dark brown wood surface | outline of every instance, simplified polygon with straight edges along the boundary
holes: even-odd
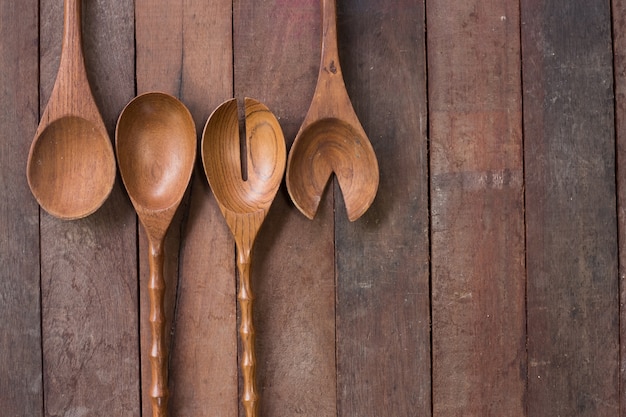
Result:
[[[430,0],[427,4],[428,35],[431,215],[433,383],[433,410],[435,416],[525,416],[525,323],[524,213],[519,28],[519,6],[516,1],[493,2],[478,0],[454,3]]]
[[[176,314],[175,336],[172,344],[170,374],[171,404],[172,416],[235,416],[237,411],[237,365],[234,242],[208,186],[199,158],[190,188],[189,206],[183,226],[180,253],[180,264]],[[232,2],[228,0],[212,1],[209,8],[205,0],[184,1],[182,20],[185,35],[182,40],[181,82],[179,96],[193,114],[199,138],[210,113],[221,103],[232,97]]]
[[[618,295],[615,149],[610,2],[554,1],[547,2],[521,1],[524,104],[524,146],[526,180],[528,379],[528,414],[534,416],[619,416],[619,299]]]
[[[40,227],[43,376],[45,416],[87,414],[96,416],[139,415],[138,352],[137,343],[136,220],[118,182],[109,199],[101,209],[90,217],[76,221],[61,221],[41,211]],[[85,2],[83,6],[83,27],[89,29],[83,38],[87,71],[93,93],[111,138],[119,110],[134,95],[133,72],[133,5],[131,1]],[[56,75],[60,50],[63,4],[56,1],[41,1],[40,6],[40,110],[45,106]]]
[[[338,1],[338,26],[341,64],[347,88],[357,114],[376,152],[380,169],[380,182],[377,196],[369,210],[356,223],[349,222],[339,187],[335,185],[335,251],[336,255],[338,403],[339,416],[431,416],[431,392],[429,274],[428,164],[426,86],[425,5],[423,1],[399,1],[392,6],[376,1]]]
[[[336,416],[335,328],[332,199],[324,201],[315,222],[309,221],[292,206],[284,186],[275,199],[256,240],[252,263],[252,288],[256,296],[255,319],[257,355],[257,382],[260,394],[260,416]],[[289,148],[308,107],[315,84],[319,60],[320,31],[321,25],[318,1],[282,1],[264,0],[252,2],[238,0],[233,2],[234,34],[234,97],[241,99],[245,96],[261,101],[277,116]]]
[[[626,416],[623,271],[625,262],[624,118],[626,5],[624,1],[542,0],[400,1],[338,0],[339,50],[345,82],[355,110],[375,150],[380,167],[380,186],[372,206],[358,222],[348,222],[339,188],[331,183],[313,222],[305,218],[290,202],[284,182],[255,243],[252,273],[260,415],[333,417],[432,416]],[[26,156],[56,75],[61,45],[62,1],[0,1],[0,172],[3,188],[0,223],[0,408],[6,416],[150,416],[147,305],[147,243],[119,178],[109,199],[97,213],[79,221],[61,221],[39,210],[26,182]],[[224,100],[249,96],[266,104],[279,120],[289,149],[311,102],[319,65],[321,33],[320,0],[122,0],[83,0],[83,29],[87,74],[110,137],[121,109],[136,94],[157,89],[174,95],[190,108],[199,136],[210,113]],[[240,416],[235,256],[234,242],[198,163],[167,239],[166,260],[171,416]]]
[[[20,4],[4,1],[0,3],[0,46],[0,176],[3,197],[0,201],[0,305],[0,394],[0,408],[10,415],[18,417],[42,416],[43,408],[39,250],[39,210],[26,182],[26,156],[37,127],[39,111],[38,94],[38,1],[26,1]]]
[[[140,94],[152,91],[161,91],[179,98],[182,73],[183,1],[135,1],[136,73],[136,93]],[[173,321],[175,313],[177,289],[179,281],[178,272],[180,238],[182,218],[186,215],[186,198],[172,221],[165,240],[164,263],[165,299],[164,303],[166,326],[167,350],[171,351],[173,328]],[[151,344],[149,320],[149,299],[148,284],[149,278],[148,241],[144,230],[140,227],[138,232],[139,260],[139,305],[140,351],[147,352]],[[142,398],[141,405],[142,415],[152,415],[152,404],[150,399],[151,367],[148,354],[141,354],[141,388]]]
[[[237,404],[236,339],[234,261],[234,244],[213,198],[210,194],[202,169],[198,163],[188,197],[180,207],[166,238],[166,315],[172,335],[177,335],[170,342],[170,409],[173,415],[233,415]],[[232,14],[230,2],[216,1],[208,8],[204,2],[136,1],[135,13],[137,30],[137,92],[164,91],[181,99],[189,108],[194,118],[199,136],[212,109],[232,95]],[[143,415],[151,413],[146,389],[149,379],[149,363],[142,360]],[[148,344],[147,309],[147,292],[140,288],[142,303],[142,345]],[[148,269],[146,257],[141,263],[141,285],[145,285]],[[142,255],[147,248],[142,239]]]
[[[624,181],[619,179],[626,175],[626,3],[622,0],[613,0],[612,4],[613,18],[613,38],[615,97],[616,156],[617,168],[617,206],[618,236],[618,276],[620,313],[619,318],[620,327],[619,332],[619,341],[626,340],[626,313],[622,307],[626,299],[626,185]],[[619,386],[624,387],[626,383],[626,373],[624,363],[626,356],[626,344],[620,342],[619,351]],[[619,397],[619,415],[626,415],[626,391],[620,388]]]

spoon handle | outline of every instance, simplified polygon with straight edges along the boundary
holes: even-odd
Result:
[[[62,43],[61,60],[62,65],[79,66],[76,68],[72,68],[73,73],[84,72],[84,61],[82,49],[82,32],[81,28],[82,4],[82,0],[64,0],[64,23]]]
[[[167,411],[168,392],[167,383],[167,350],[165,344],[165,325],[164,300],[165,282],[163,276],[164,255],[163,252],[163,239],[154,242],[149,238],[149,260],[150,276],[148,285],[150,304],[150,309],[149,320],[151,328],[151,347],[149,355],[151,367],[152,384],[150,388],[150,394],[152,401],[153,413],[153,417],[167,417]]]
[[[341,70],[339,62],[337,31],[336,4],[336,0],[321,0],[322,26],[322,49],[320,70],[334,75],[341,74]]]
[[[254,297],[251,290],[250,279],[250,260],[248,255],[242,256],[241,251],[237,262],[240,278],[240,282],[238,294],[238,298],[241,312],[241,322],[239,330],[242,346],[241,368],[243,376],[243,391],[241,400],[245,411],[246,417],[256,417],[258,408],[258,396],[256,388],[256,358],[254,349],[255,333],[252,317],[253,303]]]

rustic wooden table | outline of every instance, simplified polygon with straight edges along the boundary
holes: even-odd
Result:
[[[626,154],[626,1],[548,0],[540,1],[338,0],[340,54],[347,87],[357,113],[378,155],[381,183],[372,208],[355,223],[348,222],[337,186],[330,186],[315,221],[308,220],[290,203],[284,184],[258,237],[252,264],[262,417],[528,416],[626,416],[623,284],[626,242],[624,169]],[[149,416],[146,240],[119,178],[112,194],[100,211],[82,221],[59,221],[38,208],[25,180],[26,156],[57,71],[63,13],[61,0],[0,0],[0,168],[3,194],[0,209],[0,408],[5,416]],[[93,91],[111,137],[122,106],[139,93],[158,89],[175,95],[190,108],[199,133],[212,110],[226,98],[251,96],[267,104],[280,120],[289,148],[311,100],[319,63],[320,17],[318,0],[84,0],[83,23],[87,68]],[[198,163],[189,189],[168,236],[166,265],[171,416],[238,416],[237,323],[234,244]]]

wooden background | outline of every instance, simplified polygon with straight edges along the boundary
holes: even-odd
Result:
[[[356,223],[347,222],[340,192],[332,185],[314,222],[296,211],[283,187],[257,240],[253,265],[262,417],[530,416],[626,416],[626,317],[624,284],[626,259],[626,32],[626,0],[395,0],[338,0],[340,54],[349,95],[379,158],[381,182],[373,207]],[[97,213],[81,221],[59,221],[39,209],[26,184],[25,171],[28,149],[54,82],[60,50],[63,3],[59,0],[0,0],[0,408],[3,416],[149,416],[146,308],[146,240],[119,179],[109,200]],[[136,94],[156,89],[174,94],[189,107],[200,131],[213,108],[230,97],[251,96],[267,104],[280,120],[289,147],[310,103],[319,64],[320,16],[318,0],[84,0],[83,17],[87,67],[94,94],[111,136],[121,109]],[[168,238],[166,267],[171,341],[170,380],[172,417],[238,416],[238,392],[234,245],[199,165]]]

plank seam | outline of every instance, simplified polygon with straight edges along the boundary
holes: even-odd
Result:
[[[616,64],[615,59],[616,53],[614,15],[614,3],[612,0],[609,5],[610,21],[609,20],[611,38],[612,60],[613,104],[613,117],[614,153],[615,187],[616,198],[615,203],[615,207],[617,242],[617,261],[618,315],[617,319],[618,325],[618,348],[617,357],[618,361],[617,365],[618,373],[617,377],[618,407],[618,416],[623,417],[623,402],[622,385],[623,385],[621,368],[623,348],[622,346],[623,338],[622,329],[623,323],[622,316],[623,312],[622,305],[624,301],[623,296],[623,283],[621,277],[621,250],[620,237],[622,232],[621,227],[621,222],[619,221],[620,203],[619,192],[620,188],[619,165],[619,141],[617,113],[618,100],[617,97],[617,89]]]
[[[44,370],[44,340],[43,321],[44,317],[43,308],[42,261],[42,249],[41,242],[42,238],[41,229],[41,208],[38,204],[38,254],[39,294],[39,307],[40,323],[39,327],[40,337],[40,357],[41,379],[41,396],[42,400],[41,405],[41,415],[45,417],[46,403],[46,396]],[[37,0],[37,80],[38,84],[37,88],[38,118],[38,122],[42,115],[41,108],[42,110],[41,77],[41,0]]]
[[[528,415],[528,399],[529,379],[530,377],[528,348],[529,344],[528,337],[528,272],[527,266],[528,262],[527,255],[527,229],[526,206],[526,188],[525,184],[526,176],[525,145],[525,132],[524,95],[523,56],[523,45],[522,38],[523,34],[522,25],[522,4],[521,0],[518,3],[518,35],[519,67],[519,75],[521,125],[521,158],[522,180],[522,212],[523,231],[524,283],[524,359],[523,358],[526,374],[525,376],[523,402],[522,407],[526,416]]]
[[[432,257],[433,253],[432,238],[432,201],[431,172],[430,126],[430,111],[429,104],[430,100],[429,80],[428,27],[428,2],[424,0],[423,4],[424,34],[424,57],[425,87],[426,106],[425,110],[426,114],[426,157],[427,161],[426,165],[427,185],[427,198],[428,212],[427,216],[428,238],[428,276],[429,328],[429,350],[430,364],[429,368],[430,376],[430,417],[434,416],[434,381],[433,330],[433,295],[432,291],[433,285],[433,272]]]

